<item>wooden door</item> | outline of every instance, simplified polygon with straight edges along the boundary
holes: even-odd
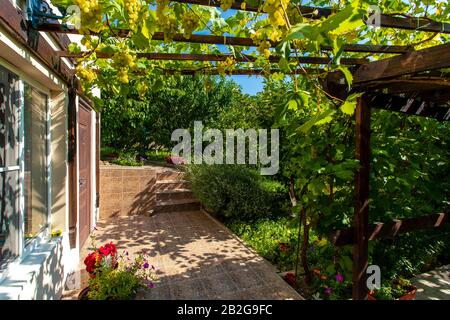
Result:
[[[80,104],[79,113],[79,189],[79,230],[80,248],[82,248],[90,233],[91,227],[91,151],[91,114],[89,110],[85,108]]]

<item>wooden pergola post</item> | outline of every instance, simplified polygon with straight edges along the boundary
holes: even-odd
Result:
[[[367,97],[364,95],[358,98],[355,112],[356,124],[356,157],[359,161],[359,168],[356,174],[355,185],[355,198],[354,235],[355,243],[353,249],[353,299],[358,300],[362,300],[367,298],[368,289],[366,283],[367,276],[366,272],[368,265],[368,226],[369,192],[370,154],[370,108],[367,103]]]

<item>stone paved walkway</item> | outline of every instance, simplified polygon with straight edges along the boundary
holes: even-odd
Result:
[[[432,271],[416,276],[411,282],[418,288],[416,296],[416,300],[450,300],[450,265],[447,265]]]
[[[303,299],[294,290],[277,275],[274,267],[247,247],[222,225],[200,210],[192,212],[182,212],[160,213],[151,217],[140,215],[113,218],[109,220],[99,222],[96,233],[98,245],[111,241],[118,244],[118,250],[128,249],[129,253],[146,252],[153,258],[152,264],[156,266],[159,279],[156,288],[150,290],[140,298],[147,299],[240,299],[244,300],[261,299]],[[86,283],[87,275],[82,270],[82,281]],[[86,247],[82,253],[82,258],[87,254]],[[80,262],[80,269],[84,267]]]

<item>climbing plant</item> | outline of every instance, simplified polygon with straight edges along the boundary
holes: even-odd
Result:
[[[212,70],[225,74],[235,68],[260,68],[265,76],[280,80],[284,78],[283,74],[303,68],[293,57],[303,55],[323,56],[322,46],[327,45],[332,49],[326,53],[332,62],[319,72],[293,76],[296,95],[303,95],[298,85],[298,78],[306,78],[316,84],[312,88],[320,88],[319,81],[328,71],[339,70],[345,75],[348,84],[352,83],[352,76],[347,67],[339,63],[343,57],[360,57],[364,54],[344,52],[343,45],[351,43],[405,45],[417,48],[434,45],[448,40],[447,34],[369,27],[364,22],[372,11],[379,11],[385,14],[420,17],[444,22],[449,20],[450,7],[447,1],[391,0],[354,0],[332,1],[314,0],[306,2],[298,0],[244,0],[238,10],[230,10],[236,0],[218,0],[220,7],[187,4],[183,1],[155,0],[51,0],[53,4],[63,7],[74,5],[80,6],[80,16],[71,16],[68,20],[78,20],[82,37],[81,46],[72,43],[71,50],[75,53],[83,53],[78,62],[77,73],[87,87],[96,86],[117,92],[135,79],[141,93],[167,80],[167,75],[177,70],[194,70],[199,73],[207,74]],[[252,38],[258,47],[256,51],[247,47],[214,45],[203,43],[172,42],[174,35],[181,34],[188,40],[194,33]],[[231,53],[230,57],[224,61],[215,62],[201,61],[156,61],[138,57],[142,52],[191,53]],[[302,5],[322,7],[326,6],[332,8],[333,14],[319,18],[319,11],[304,12]],[[237,60],[244,52],[257,59],[248,63]],[[153,41],[154,32],[164,32],[164,41]],[[256,12],[244,11],[248,6],[259,8]],[[344,104],[339,98],[327,96],[340,104]],[[269,59],[274,55],[279,57],[275,63]],[[270,68],[279,70],[274,73],[267,72]],[[271,50],[271,42],[279,43]],[[304,99],[300,99],[302,105],[308,102]]]

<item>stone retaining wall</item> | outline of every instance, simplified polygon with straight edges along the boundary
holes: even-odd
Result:
[[[156,203],[155,196],[155,189],[156,175],[161,169],[158,167],[151,167],[147,166],[141,167],[129,167],[121,166],[105,165],[100,167],[100,219],[106,219],[111,217],[136,214],[145,214],[150,210],[154,209]]]

